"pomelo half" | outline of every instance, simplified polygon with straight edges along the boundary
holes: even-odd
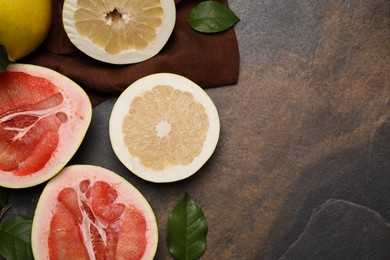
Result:
[[[64,28],[71,42],[80,50],[91,57],[100,61],[116,64],[127,64],[140,62],[155,56],[164,46],[168,40],[174,28],[176,17],[176,12],[174,0],[134,0],[130,1],[118,0],[65,0],[63,8],[63,20]]]
[[[113,108],[109,123],[109,133],[112,146],[115,153],[121,162],[132,172],[143,179],[157,183],[178,181],[187,178],[199,170],[213,154],[219,138],[220,124],[217,110],[212,100],[202,88],[192,81],[180,75],[169,73],[158,73],[141,78],[129,86],[118,98]]]
[[[8,65],[8,71],[0,73],[0,186],[12,188],[21,188],[33,186],[48,180],[61,170],[76,152],[84,137],[91,121],[92,111],[90,100],[82,88],[68,78],[53,70],[38,66],[24,64]]]
[[[112,171],[101,167],[89,165],[74,165],[66,167],[56,176],[48,182],[39,199],[34,216],[31,239],[33,252],[35,259],[142,259],[153,259],[157,248],[158,236],[158,230],[154,214],[149,204],[140,192],[127,181]]]

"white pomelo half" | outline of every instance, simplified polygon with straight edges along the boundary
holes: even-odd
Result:
[[[7,72],[0,73],[0,186],[12,188],[21,188],[30,187],[41,183],[49,179],[59,172],[68,162],[76,152],[84,137],[91,121],[92,113],[92,107],[88,96],[80,86],[65,76],[53,70],[38,66],[25,64],[8,65]]]
[[[218,112],[213,102],[204,90],[194,82],[180,75],[168,73],[157,73],[142,78],[133,83],[120,95],[113,108],[109,123],[109,131],[112,147],[119,160],[132,172],[143,179],[156,183],[179,181],[192,175],[200,169],[212,155],[219,139],[220,125]]]
[[[128,64],[140,62],[148,59],[158,54],[165,45],[170,37],[175,25],[176,17],[175,0],[134,0],[130,1],[116,0],[105,0],[101,1],[89,0],[65,0],[63,8],[63,20],[64,28],[70,40],[76,47],[87,55],[97,60],[114,64]]]
[[[66,167],[56,176],[48,182],[41,194],[34,215],[31,238],[33,252],[35,259],[144,259],[153,259],[157,249],[158,241],[158,229],[154,213],[145,197],[129,182],[114,172],[98,166],[88,165],[72,165]]]

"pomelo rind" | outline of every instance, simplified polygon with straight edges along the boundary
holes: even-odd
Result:
[[[68,37],[73,44],[75,46],[81,51],[92,58],[104,62],[114,64],[129,64],[142,62],[153,57],[158,54],[168,41],[174,28],[176,20],[176,8],[174,0],[161,0],[161,4],[164,10],[164,16],[162,25],[157,30],[157,39],[153,42],[144,50],[127,50],[115,55],[112,55],[108,53],[102,48],[95,45],[87,38],[79,34],[76,27],[75,22],[72,16],[77,9],[77,0],[65,0],[63,8],[62,17],[65,31]]]
[[[133,83],[123,91],[115,103],[109,121],[109,133],[110,139],[114,152],[118,158],[132,173],[145,180],[157,183],[165,183],[177,181],[185,179],[189,177],[195,173],[206,163],[213,153],[217,145],[220,131],[220,124],[218,112],[214,103],[208,95],[199,85],[187,78],[178,74],[168,73],[158,73],[149,75],[138,80]],[[171,86],[179,90],[189,92],[194,96],[195,100],[202,104],[205,108],[209,117],[209,129],[201,154],[195,158],[191,164],[187,165],[178,165],[159,171],[144,167],[140,162],[140,159],[131,156],[123,140],[125,135],[122,131],[122,126],[124,119],[128,113],[131,102],[134,97],[142,95],[157,85],[166,85]]]
[[[156,219],[153,211],[150,205],[144,196],[134,186],[121,176],[110,170],[99,166],[78,164],[65,167],[62,171],[48,182],[41,194],[36,207],[33,220],[31,237],[33,256],[37,259],[49,259],[47,242],[49,234],[48,230],[50,221],[55,208],[58,193],[65,188],[71,186],[72,184],[77,185],[84,179],[90,179],[91,182],[98,181],[104,181],[114,186],[119,195],[120,202],[125,202],[134,206],[143,213],[147,224],[147,243],[145,253],[142,259],[153,259],[157,249],[158,243],[158,229]]]
[[[92,106],[89,98],[85,91],[76,83],[67,77],[53,70],[39,66],[27,64],[12,64],[7,66],[7,71],[12,72],[23,72],[33,76],[42,77],[52,82],[64,96],[64,109],[70,108],[73,109],[68,115],[68,121],[61,126],[59,130],[60,139],[58,145],[59,148],[53,153],[51,158],[41,170],[32,174],[24,176],[15,176],[8,172],[2,172],[0,169],[0,186],[14,189],[31,187],[42,183],[48,180],[58,173],[70,160],[76,152],[84,138],[92,118]]]

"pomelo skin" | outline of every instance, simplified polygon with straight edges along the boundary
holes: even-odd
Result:
[[[48,180],[56,174],[67,164],[79,147],[85,135],[91,121],[92,113],[92,107],[89,98],[83,89],[70,79],[53,70],[38,66],[23,64],[17,64],[7,66],[7,72],[0,73],[0,186],[11,188],[22,188],[34,186]]]
[[[46,37],[51,26],[51,0],[0,0],[0,44],[4,45],[9,55],[13,60],[17,60],[26,56],[31,53],[40,46]]]
[[[153,259],[156,252],[158,241],[158,231],[155,216],[148,202],[138,190],[123,178],[110,170],[98,166],[88,165],[72,165],[64,168],[60,173],[50,180],[42,192],[37,205],[33,220],[31,241],[35,260],[48,259]]]

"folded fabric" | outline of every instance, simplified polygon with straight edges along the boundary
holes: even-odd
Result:
[[[71,43],[66,34],[62,22],[62,12],[63,0],[53,0],[53,17],[52,26],[48,36],[44,43],[36,52],[20,61],[26,63],[35,64],[53,69],[69,77],[85,89],[90,96],[93,104],[98,103],[108,95],[119,94],[134,81],[146,75],[161,72],[169,72],[182,75],[192,80],[204,88],[237,84],[239,71],[239,53],[236,35],[233,28],[223,32],[212,34],[199,33],[192,29],[187,22],[187,17],[191,9],[203,1],[197,0],[176,0],[176,23],[171,36],[164,48],[155,56],[150,59],[139,63],[126,65],[117,65],[109,64],[92,59],[80,51]],[[223,0],[222,3],[227,4],[227,0]]]

